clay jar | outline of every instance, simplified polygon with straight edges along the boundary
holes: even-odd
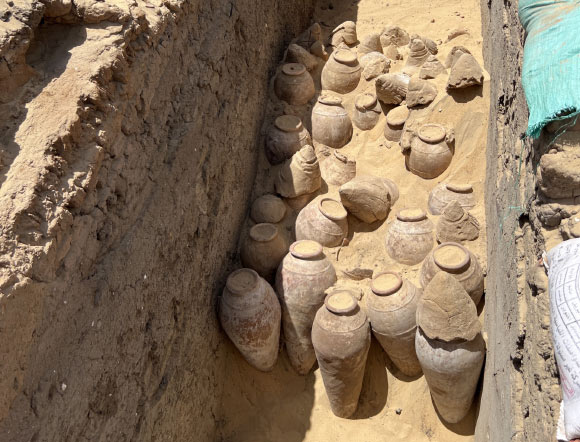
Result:
[[[407,280],[403,280],[399,274],[394,272],[384,272],[375,276],[371,283],[371,292],[367,298],[367,312],[371,326],[374,335],[397,368],[407,376],[415,376],[421,373],[421,368],[415,352],[416,316],[417,304],[421,294],[420,290]]]
[[[458,340],[447,342],[441,340],[428,338],[418,327],[415,342],[416,352],[436,407],[443,420],[450,423],[456,423],[462,420],[468,413],[474,398],[475,392],[485,357],[485,343],[480,333],[472,341]]]
[[[469,184],[444,183],[440,183],[432,189],[429,195],[428,204],[430,212],[434,215],[440,215],[448,204],[452,201],[456,200],[463,209],[468,210],[476,206],[475,197],[473,191],[473,187]]]
[[[420,209],[404,209],[398,212],[395,220],[389,227],[386,237],[386,249],[390,257],[403,264],[412,265],[420,263],[428,254],[434,245],[433,224],[427,217],[426,213]]]
[[[261,223],[253,226],[250,230],[240,250],[241,259],[243,266],[254,270],[263,277],[267,279],[271,279],[279,264],[288,250],[288,243],[285,237],[280,234],[276,225],[268,223]]]
[[[452,133],[448,134],[444,126],[437,124],[425,124],[418,129],[417,133],[413,134],[410,144],[410,149],[406,152],[406,166],[412,173],[425,179],[430,179],[435,178],[445,171],[450,164],[453,156],[452,137]]]
[[[311,335],[312,325],[317,311],[323,304],[326,295],[325,291],[333,285],[337,279],[334,267],[324,254],[321,245],[314,241],[304,240],[293,243],[290,247],[290,251],[282,261],[277,271],[275,287],[282,307],[282,323],[285,346],[292,366],[299,374],[304,375],[308,373],[314,364],[316,358],[312,344]]]
[[[339,188],[339,192],[342,203],[348,212],[363,222],[370,224],[386,218],[393,202],[391,195],[393,191],[392,187],[394,184],[392,181],[369,175],[362,175],[356,177]],[[396,191],[398,197],[398,188]]]
[[[357,86],[360,80],[361,72],[361,67],[358,61],[356,54],[346,49],[337,49],[331,55],[322,70],[321,77],[321,83],[322,89],[329,90],[342,94],[346,94],[354,90]]]
[[[452,275],[458,280],[474,302],[477,307],[483,294],[484,286],[484,276],[480,265],[476,257],[466,248],[458,243],[449,242],[440,244],[427,257],[423,263],[420,273],[420,284],[425,289],[438,271],[444,271]]]
[[[269,129],[266,139],[266,156],[271,165],[278,164],[290,158],[305,145],[311,145],[312,141],[309,133],[303,125],[301,119],[292,115],[284,115],[276,118],[273,125]]]
[[[253,221],[257,223],[278,223],[283,219],[286,213],[286,206],[280,198],[272,194],[266,194],[257,198],[253,203],[251,207],[250,216]]]
[[[353,415],[356,410],[362,386],[366,362],[371,340],[369,323],[365,314],[360,308],[355,298],[348,291],[337,291],[326,298],[324,304],[316,314],[312,330],[312,341],[329,401],[333,412],[338,417],[347,418]]]
[[[305,104],[314,96],[315,92],[314,82],[311,76],[307,71],[304,65],[297,63],[288,63],[283,65],[274,82],[274,90],[278,98],[286,102],[291,105],[301,105]]]
[[[356,160],[351,160],[346,156],[335,150],[328,159],[324,160],[320,165],[322,177],[327,184],[339,186],[353,179],[356,174]]]
[[[321,175],[319,163],[314,150],[312,146],[307,145],[303,147],[281,166],[275,179],[275,187],[277,192],[284,197],[289,198],[294,198],[313,193],[321,187]]]
[[[276,363],[278,354],[281,313],[281,308],[273,288],[253,270],[244,268],[234,271],[228,278],[220,301],[219,318],[222,326],[228,336],[249,364],[261,371],[270,371]]]
[[[375,127],[379,120],[382,110],[377,98],[374,94],[367,93],[358,95],[355,101],[355,107],[352,120],[356,127],[362,130],[369,130]]]
[[[405,123],[409,115],[409,109],[405,106],[398,106],[388,111],[386,118],[386,123],[384,131],[384,135],[386,139],[390,141],[397,142],[400,140]]]
[[[326,247],[333,247],[341,245],[348,232],[347,212],[340,202],[329,198],[322,198],[318,197],[311,202],[298,214],[295,227],[297,240],[307,239],[316,241]]]
[[[351,139],[353,129],[351,120],[346,111],[342,105],[342,98],[328,94],[322,94],[318,99],[317,103],[312,110],[312,136],[315,141],[333,148],[340,148],[346,145]]]

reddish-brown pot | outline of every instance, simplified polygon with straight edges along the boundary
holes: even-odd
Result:
[[[414,265],[420,263],[432,249],[434,244],[434,225],[427,217],[426,213],[420,209],[403,209],[397,214],[396,218],[389,227],[386,237],[386,249],[389,255],[398,262],[409,265]]]
[[[277,271],[275,287],[282,307],[282,323],[285,346],[292,366],[299,374],[304,375],[308,373],[314,364],[316,358],[312,344],[311,335],[312,325],[317,311],[323,304],[326,295],[325,291],[333,285],[337,279],[335,269],[323,252],[322,246],[318,242],[307,240],[294,242],[290,247],[290,251],[282,261]]]
[[[314,141],[336,149],[340,148],[346,145],[351,139],[353,130],[352,123],[348,114],[342,105],[342,98],[326,94],[322,94],[319,98],[312,111],[312,136]]]
[[[323,90],[330,90],[342,94],[346,94],[353,91],[357,86],[360,80],[361,72],[361,67],[358,61],[356,54],[347,49],[337,49],[331,55],[322,70],[321,77],[321,85]]]
[[[281,313],[280,304],[272,287],[253,270],[244,268],[234,271],[227,279],[226,286],[220,299],[219,318],[222,326],[228,336],[249,364],[262,371],[270,371],[275,364],[278,356]]]
[[[341,245],[348,232],[347,212],[341,203],[330,198],[318,197],[301,210],[296,220],[295,228],[297,240],[308,239],[316,241],[326,247],[333,247]]]
[[[315,87],[313,79],[306,69],[305,66],[299,63],[288,63],[283,65],[276,78],[274,84],[274,89],[278,98],[292,105],[302,105],[307,103],[315,94]]]
[[[451,163],[454,152],[452,142],[453,138],[453,134],[448,134],[444,126],[436,124],[426,124],[421,126],[415,135],[411,138],[410,148],[405,150],[406,158],[406,166],[411,172],[420,177],[427,179],[431,179],[435,178],[443,173]]]
[[[298,117],[291,115],[283,115],[276,118],[273,125],[269,129],[266,139],[266,155],[270,164],[278,164],[290,158],[304,146],[313,144],[309,133]]]
[[[371,340],[369,323],[365,314],[359,306],[357,301],[349,291],[336,291],[325,299],[324,306],[320,308],[316,314],[312,330],[312,341],[331,408],[334,414],[339,417],[347,418],[353,415],[357,408],[363,380],[366,362]]]
[[[243,265],[254,270],[264,278],[271,280],[281,261],[288,251],[288,242],[285,236],[279,232],[278,228],[275,224],[265,223],[261,223],[253,226],[250,230],[241,248],[240,253],[241,260]]]

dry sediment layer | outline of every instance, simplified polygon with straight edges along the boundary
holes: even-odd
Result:
[[[9,1],[0,26],[0,90],[0,138],[3,167],[0,171],[0,374],[0,440],[16,442],[34,440],[212,440],[222,383],[221,339],[214,312],[215,298],[233,256],[255,171],[256,140],[263,111],[269,70],[279,58],[284,43],[306,26],[312,8],[309,1],[278,2],[122,1],[73,1],[65,17],[47,13],[57,2]]]

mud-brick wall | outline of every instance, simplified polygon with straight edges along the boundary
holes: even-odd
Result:
[[[247,210],[259,146],[256,142],[262,120],[268,80],[288,41],[306,28],[312,12],[311,0],[275,1],[260,0],[128,2],[78,0],[63,17],[29,20],[20,49],[29,47],[26,60],[34,74],[25,86],[0,105],[4,122],[0,198],[0,441],[212,441],[215,431],[221,392],[224,383],[219,330],[214,305],[235,254],[238,234]],[[45,6],[37,1],[12,1],[10,20],[26,20],[31,14],[42,15]],[[13,63],[24,63],[19,55]]]
[[[555,428],[558,411],[559,391],[557,373],[549,331],[549,305],[546,274],[538,262],[545,247],[544,229],[538,218],[541,206],[536,189],[538,160],[547,148],[547,143],[521,139],[527,127],[528,110],[521,82],[521,70],[525,35],[517,17],[517,1],[482,0],[482,13],[485,45],[484,52],[486,67],[491,75],[491,103],[487,147],[486,202],[488,269],[486,280],[485,328],[488,338],[488,349],[480,411],[476,432],[476,441],[546,441],[555,439]]]

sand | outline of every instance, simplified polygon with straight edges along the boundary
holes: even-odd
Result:
[[[261,373],[248,366],[231,344],[227,362],[228,376],[223,398],[224,410],[218,421],[220,440],[236,442],[315,442],[432,441],[451,442],[472,440],[478,408],[477,402],[463,422],[451,425],[442,422],[434,408],[424,377],[410,379],[400,373],[373,338],[366,367],[365,378],[357,412],[352,419],[337,418],[331,412],[318,367],[305,377],[293,372],[283,347],[276,367],[269,373]],[[357,174],[370,174],[391,179],[397,184],[400,196],[385,221],[367,225],[349,215],[348,245],[324,251],[337,269],[338,286],[352,289],[361,296],[364,306],[364,293],[370,286],[370,276],[386,270],[399,272],[419,287],[418,274],[421,265],[409,266],[401,265],[390,259],[384,248],[385,233],[399,209],[418,208],[426,212],[429,191],[441,181],[472,184],[477,204],[471,211],[482,227],[479,239],[464,244],[477,258],[486,272],[486,241],[484,199],[485,152],[489,96],[488,76],[486,72],[484,86],[456,92],[451,96],[445,93],[446,73],[431,81],[437,85],[438,95],[429,107],[411,112],[410,120],[442,124],[455,129],[455,154],[449,168],[435,180],[425,180],[408,172],[399,145],[384,139],[385,114],[390,108],[386,106],[375,129],[364,132],[355,127],[352,141],[339,152],[357,160]],[[313,20],[320,22],[326,34],[345,19],[356,22],[359,41],[372,32],[380,32],[385,25],[397,24],[408,32],[430,38],[438,43],[438,59],[443,63],[454,45],[466,46],[483,67],[480,6],[476,0],[443,2],[419,0],[397,1],[362,0],[319,2]],[[271,91],[262,137],[276,117],[283,113],[299,115],[309,131],[311,107],[293,107],[280,102]],[[273,180],[279,167],[272,167],[261,153],[253,198],[273,190]],[[343,97],[343,106],[352,115],[357,94],[374,91],[374,80],[369,82],[362,78],[356,90]],[[280,225],[291,236],[296,213],[289,209],[289,213]],[[338,187],[324,183],[319,193],[338,200]],[[469,33],[460,35],[447,42],[447,36],[457,28],[467,28]],[[319,160],[324,160],[331,151],[315,145]],[[392,63],[390,72],[400,72],[404,65],[405,60]],[[346,270],[352,275],[363,275],[364,279],[354,280],[345,275]],[[319,70],[315,74],[315,84],[320,92]],[[427,214],[435,224],[438,217]]]

